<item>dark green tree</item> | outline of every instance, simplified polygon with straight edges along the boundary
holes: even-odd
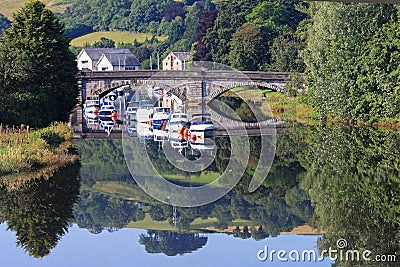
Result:
[[[261,64],[265,62],[264,58],[266,57],[266,49],[267,51],[266,43],[260,31],[250,24],[243,24],[233,35],[230,44],[229,60],[230,66],[239,70],[258,70]]]
[[[114,41],[111,39],[103,37],[101,37],[99,41],[96,41],[93,45],[93,47],[98,48],[115,48],[115,41]]]
[[[207,31],[204,42],[209,47],[212,52],[213,57],[213,61],[225,64],[229,63],[229,43],[233,35],[242,24],[246,22],[245,16],[251,12],[252,10],[262,0],[234,0],[230,1],[226,0],[222,0],[217,2],[218,15],[212,28]]]
[[[289,33],[285,33],[275,38],[270,48],[271,58],[271,70],[277,71],[288,72],[304,72],[305,67],[304,62],[300,55],[300,52],[303,48],[303,46],[299,39],[294,35]]]
[[[182,255],[184,254],[193,252],[201,248],[207,244],[208,238],[204,236],[197,234],[192,234],[186,233],[180,234],[175,232],[163,231],[156,231],[148,230],[147,235],[141,234],[139,238],[139,243],[145,246],[146,251],[149,253],[163,253],[168,256]]]
[[[27,3],[17,12],[13,16],[13,24],[0,39],[0,100],[2,104],[0,108],[0,122],[11,124],[24,124],[36,127],[43,127],[54,121],[68,121],[70,113],[77,101],[78,91],[75,76],[76,72],[76,65],[74,56],[69,49],[69,39],[63,35],[64,27],[51,11],[45,8],[44,4],[36,0],[32,0]]]
[[[170,44],[173,44],[180,40],[182,37],[184,33],[184,21],[182,17],[179,16],[175,18],[169,23],[167,32],[169,45]]]
[[[59,240],[68,230],[69,225],[73,219],[73,208],[78,199],[80,186],[79,175],[79,165],[74,165],[61,170],[55,173],[52,177],[48,178],[42,177],[38,179],[34,178],[23,185],[14,190],[8,190],[4,187],[0,187],[0,212],[7,221],[8,229],[16,232],[17,240],[17,244],[28,252],[33,257],[40,258],[49,254],[51,250],[56,246]]]

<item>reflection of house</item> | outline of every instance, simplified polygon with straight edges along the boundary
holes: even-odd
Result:
[[[163,70],[182,70],[186,69],[186,63],[189,61],[190,57],[190,53],[188,52],[171,52],[163,61]]]
[[[103,48],[83,48],[77,58],[77,65],[79,70],[85,69],[106,71],[119,70],[138,70],[140,67],[140,63],[136,57],[131,53],[129,49]]]

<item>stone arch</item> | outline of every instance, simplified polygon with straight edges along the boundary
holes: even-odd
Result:
[[[284,93],[284,90],[279,86],[275,84],[269,83],[249,81],[243,81],[245,82],[240,82],[222,83],[212,82],[207,85],[208,89],[207,90],[207,102],[211,101],[211,100],[216,98],[222,94],[234,88],[246,86],[247,87],[253,86],[254,87],[261,87],[270,89],[277,92]]]

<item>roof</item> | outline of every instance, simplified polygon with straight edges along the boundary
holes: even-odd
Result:
[[[129,53],[131,54],[130,50],[125,48],[85,48],[79,53],[78,57],[85,51],[90,58],[94,61],[95,61],[99,60],[102,55],[105,54],[122,54]]]
[[[188,52],[172,52],[174,55],[182,61],[188,61],[190,58],[190,53]]]
[[[118,65],[125,66],[140,66],[140,63],[138,59],[130,52],[126,53],[105,53],[103,54],[107,59],[113,66],[120,66]]]

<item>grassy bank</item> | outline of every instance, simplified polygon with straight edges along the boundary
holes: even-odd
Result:
[[[43,129],[32,131],[28,129],[24,128],[17,131],[1,129],[0,136],[0,176],[4,176],[17,173],[24,173],[46,169],[54,170],[73,163],[77,160],[78,156],[69,154],[69,151],[72,146],[72,132],[65,124],[56,124]]]
[[[266,102],[269,106],[275,118],[280,118],[284,120],[291,121],[296,121],[309,124],[313,124],[317,119],[318,115],[316,111],[310,106],[306,104],[301,101],[301,96],[293,97],[289,97],[284,94],[267,90],[262,91],[266,94]]]
[[[306,95],[299,95],[295,97],[288,97],[287,95],[269,90],[262,90],[256,94],[251,90],[242,89],[235,93],[247,99],[261,103],[259,107],[266,115],[271,111],[274,117],[287,121],[294,121],[310,125],[314,125],[322,121],[319,117],[318,112],[306,103]],[[327,116],[324,120],[329,123],[339,123],[353,125],[390,128],[400,129],[400,113],[397,117],[388,119],[389,118],[383,118],[376,122],[372,123],[366,123],[358,121],[342,120],[335,118],[331,116]],[[261,92],[265,93],[266,97],[265,101],[262,101]]]

